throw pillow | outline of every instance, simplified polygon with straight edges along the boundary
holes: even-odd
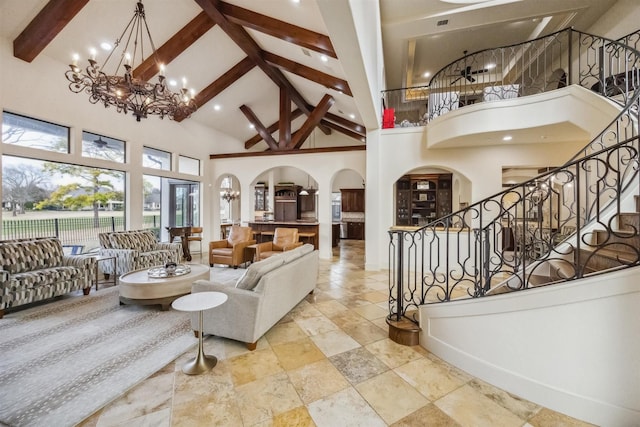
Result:
[[[279,267],[284,264],[284,258],[274,256],[258,262],[251,264],[236,284],[236,288],[249,290],[253,290],[263,275]]]

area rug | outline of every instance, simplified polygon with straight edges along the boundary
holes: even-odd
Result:
[[[197,343],[192,331],[188,313],[173,310],[163,311],[154,306],[119,305],[117,287],[102,289],[87,296],[70,295],[44,305],[5,315],[0,321],[0,422],[10,426],[72,426],[78,423],[172,361]]]

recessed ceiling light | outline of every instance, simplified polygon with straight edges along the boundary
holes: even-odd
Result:
[[[111,44],[110,44],[106,42],[102,42],[100,45],[101,48],[106,51],[110,51],[112,48]]]
[[[328,57],[325,55],[321,55],[320,58],[322,62],[326,62],[328,61]]]
[[[508,141],[512,140],[512,136],[508,135],[506,136],[505,136],[501,139],[504,141]]]
[[[423,75],[423,77],[428,78],[430,76],[430,72],[426,71],[428,72],[424,72]]]
[[[352,119],[355,119],[355,114],[351,114],[348,116]]]
[[[255,127],[253,124],[249,124],[249,128],[252,129],[256,128]]]
[[[291,3],[298,4],[300,3],[300,0],[290,0],[293,2]]]
[[[215,111],[219,111],[221,110],[221,106],[219,104],[215,104],[213,107],[213,108]]]

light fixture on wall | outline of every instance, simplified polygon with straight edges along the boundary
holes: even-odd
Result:
[[[240,191],[234,191],[232,187],[232,181],[230,176],[227,176],[226,180],[227,184],[225,185],[228,185],[221,190],[223,191],[220,191],[220,195],[222,199],[229,203],[232,201],[237,199],[240,195]]]
[[[134,76],[133,72],[137,58],[140,66],[145,60],[144,55],[145,46],[152,48],[152,57],[157,59],[156,52],[146,20],[142,1],[138,1],[133,16],[119,38],[115,42],[113,48],[102,65],[97,64],[96,51],[92,50],[88,60],[89,64],[84,70],[77,66],[78,55],[74,56],[70,69],[66,71],[65,76],[70,81],[69,88],[74,93],[87,92],[91,103],[102,103],[107,107],[115,105],[117,112],[126,113],[130,112],[135,116],[137,121],[151,114],[172,119],[189,117],[197,108],[192,93],[186,87],[186,79],[183,79],[183,88],[178,92],[173,92],[167,87],[164,66],[160,64],[158,82],[152,83]],[[108,74],[106,66],[113,55],[119,60],[112,74]],[[119,51],[120,42],[126,40],[125,46]],[[129,51],[130,43],[133,51]]]

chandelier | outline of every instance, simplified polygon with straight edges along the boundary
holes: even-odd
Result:
[[[186,79],[183,79],[183,88],[177,92],[172,92],[167,86],[164,66],[160,65],[160,74],[156,83],[137,78],[133,74],[137,57],[140,64],[145,61],[144,54],[145,43],[152,49],[152,56],[156,58],[156,52],[146,20],[142,1],[138,1],[133,16],[114,45],[102,66],[97,63],[95,50],[91,50],[88,66],[83,70],[77,66],[77,54],[65,75],[70,82],[69,89],[75,93],[86,92],[89,96],[89,101],[94,104],[103,103],[105,107],[115,106],[117,111],[126,114],[130,111],[138,121],[150,114],[172,119],[189,117],[196,109],[193,91],[189,92],[186,86]],[[116,51],[118,51],[119,61],[112,75],[106,71],[107,64]],[[118,50],[122,40],[126,40],[122,50]],[[149,41],[145,42],[145,32]],[[133,52],[128,49],[131,43]]]
[[[240,197],[240,191],[234,191],[232,187],[232,180],[230,176],[227,176],[224,181],[224,186],[220,192],[220,197],[228,203]]]
[[[221,196],[222,199],[229,203],[230,202],[240,197],[240,192],[238,191],[234,191],[228,188],[220,192]]]

